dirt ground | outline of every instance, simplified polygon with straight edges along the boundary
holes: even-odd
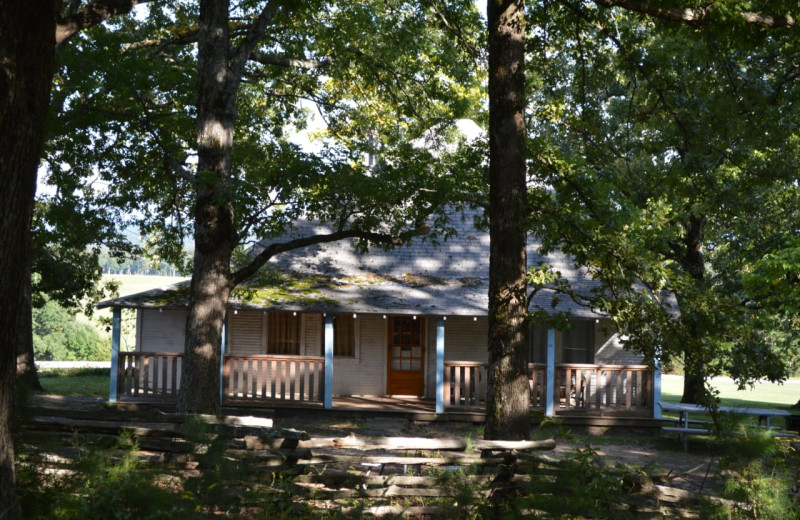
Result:
[[[532,436],[537,439],[552,438],[556,439],[556,448],[547,454],[556,458],[562,458],[577,450],[591,449],[597,455],[597,460],[611,466],[626,465],[644,470],[658,482],[689,491],[705,493],[713,492],[721,483],[719,475],[719,465],[720,454],[709,448],[702,439],[690,439],[688,452],[684,452],[682,443],[676,439],[613,435],[595,436],[571,433],[557,428],[545,430],[534,429]],[[275,427],[302,429],[314,437],[345,437],[349,435],[439,438],[483,439],[483,431],[481,426],[468,423],[417,423],[401,418],[352,418],[328,416],[307,417],[299,416],[290,418],[275,418]]]

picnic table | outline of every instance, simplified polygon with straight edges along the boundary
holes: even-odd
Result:
[[[679,418],[676,426],[662,427],[662,431],[677,432],[683,441],[685,452],[687,448],[687,436],[692,435],[707,435],[711,433],[711,429],[703,427],[692,427],[691,424],[708,425],[707,421],[695,420],[690,420],[690,413],[708,413],[710,409],[701,405],[685,403],[659,402],[659,405],[664,412],[679,412]],[[757,417],[759,426],[763,420],[767,431],[772,430],[771,419],[775,417],[787,417],[792,414],[786,410],[744,407],[718,406],[718,411]],[[794,434],[778,433],[772,433],[776,436],[794,436]]]

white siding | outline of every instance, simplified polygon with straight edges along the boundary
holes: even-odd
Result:
[[[185,337],[186,310],[163,310],[143,309],[139,311],[141,318],[136,321],[140,329],[137,334],[137,351],[148,352],[183,353],[184,349]]]
[[[228,353],[234,355],[257,355],[265,353],[265,336],[264,313],[260,311],[249,311],[241,310],[234,313],[229,312],[228,317]]]
[[[476,321],[473,317],[456,317],[450,316],[444,321],[445,349],[444,356],[445,362],[453,361],[488,362],[487,338],[488,334],[488,318],[479,316]],[[426,358],[426,397],[435,398],[436,366],[436,323],[438,318],[430,317],[427,329],[428,339],[427,343],[428,351]]]
[[[334,357],[334,395],[360,395],[383,396],[386,392],[387,321],[379,315],[358,315],[356,326],[356,358]]]

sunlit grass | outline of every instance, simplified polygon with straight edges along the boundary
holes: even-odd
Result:
[[[64,370],[44,371],[40,372],[40,381],[46,394],[76,397],[108,397],[110,381],[109,369],[78,369],[74,370]]]
[[[738,390],[737,386],[732,380],[724,378],[717,378],[712,381],[712,386],[718,390],[722,405],[727,406],[749,407],[754,408],[786,408],[795,405],[800,399],[800,380],[790,380],[783,384],[765,382],[756,384],[752,389],[748,387],[743,390]],[[683,391],[683,377],[662,376],[662,400],[670,402],[679,402]]]

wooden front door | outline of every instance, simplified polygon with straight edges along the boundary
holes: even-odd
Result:
[[[424,319],[408,317],[389,317],[388,346],[388,362],[387,395],[399,395],[422,396],[424,392]]]

